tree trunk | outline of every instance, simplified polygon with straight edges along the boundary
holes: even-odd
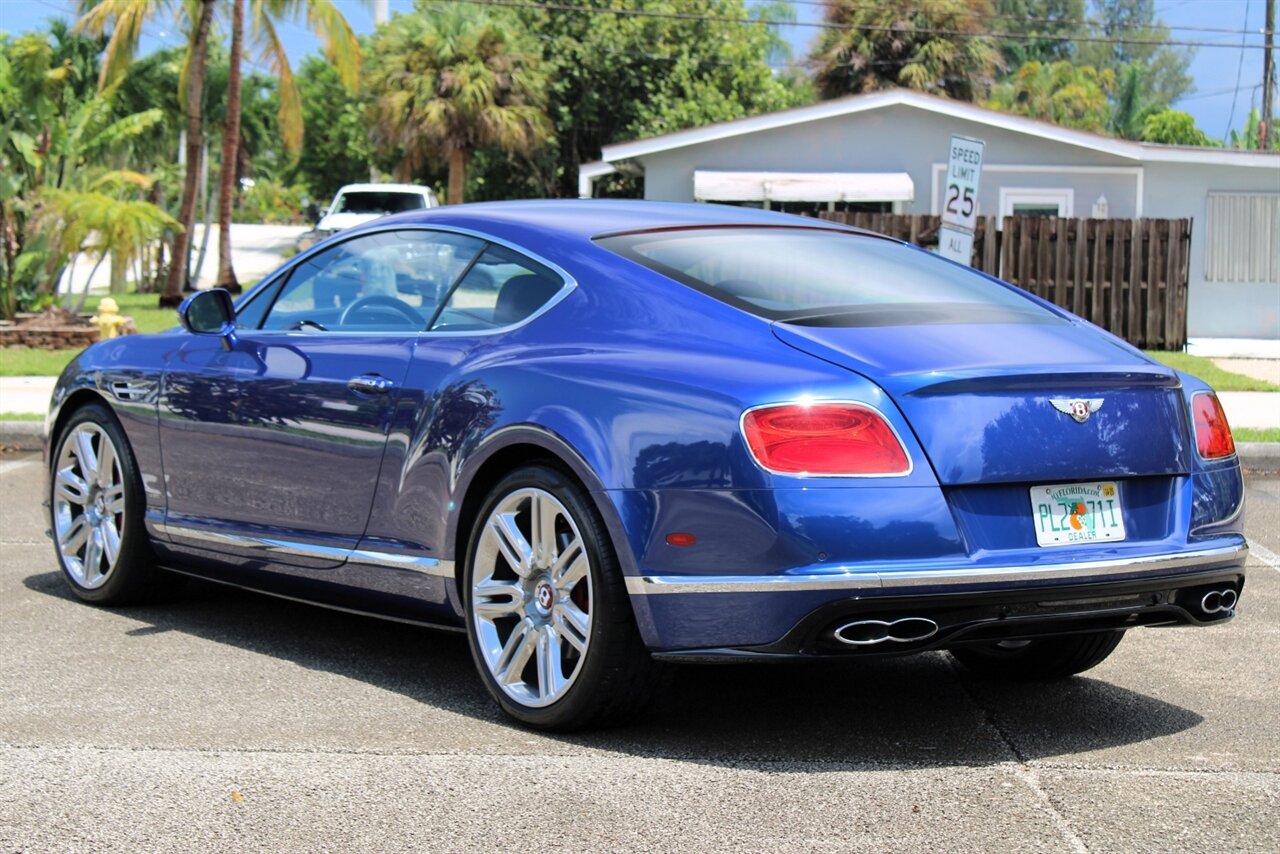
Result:
[[[176,236],[172,259],[164,289],[159,299],[159,306],[163,308],[177,307],[183,301],[183,290],[188,273],[186,265],[194,218],[199,179],[198,168],[202,138],[202,101],[208,40],[215,0],[200,0],[200,10],[190,63],[186,104],[187,123],[186,132],[186,169],[179,218],[183,231]]]
[[[122,252],[118,250],[111,252],[109,293],[113,295],[120,295],[126,293],[128,267],[127,260]]]
[[[187,290],[198,290],[199,283],[206,257],[212,229],[212,222],[214,214],[214,200],[212,195],[208,190],[208,146],[206,145],[203,152],[204,161],[202,165],[202,201],[204,208],[202,216],[202,236],[194,267],[188,275],[193,286]]]
[[[459,204],[464,202],[465,175],[468,157],[468,152],[461,148],[451,148],[448,153],[448,187],[447,200],[448,204]]]
[[[241,62],[244,12],[244,0],[234,0],[232,19],[231,47],[227,96],[227,117],[224,130],[218,204],[219,238],[219,260],[217,286],[226,289],[232,293],[241,293],[241,288],[233,268],[231,253],[231,237],[230,233],[234,193],[238,170],[238,146],[240,127],[241,99]]]

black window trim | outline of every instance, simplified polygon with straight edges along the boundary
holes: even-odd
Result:
[[[559,265],[517,244],[481,231],[449,225],[425,225],[398,224],[360,230],[335,240],[325,240],[300,254],[242,297],[242,307],[247,307],[261,293],[273,287],[277,289],[257,328],[242,332],[258,335],[282,335],[309,338],[321,335],[365,336],[378,335],[402,337],[407,335],[439,337],[468,337],[504,334],[531,323],[563,300],[579,286],[577,280]],[[439,232],[471,237],[482,241],[482,246],[450,287],[424,330],[395,332],[327,330],[321,333],[292,330],[269,330],[260,328],[273,309],[283,287],[298,268],[314,257],[351,240],[366,236],[405,231]],[[560,289],[533,313],[517,322],[503,326],[480,330],[430,330],[431,325],[458,285],[490,245],[501,246],[544,267],[562,280]]]

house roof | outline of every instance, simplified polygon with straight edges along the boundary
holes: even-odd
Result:
[[[778,111],[604,147],[601,160],[589,165],[596,167],[594,174],[608,173],[603,165],[703,143],[895,106],[908,106],[933,113],[1092,150],[1137,162],[1197,163],[1280,168],[1280,158],[1275,153],[1140,143],[1060,126],[1044,121],[1011,114],[906,89],[894,89],[835,99],[807,106]]]

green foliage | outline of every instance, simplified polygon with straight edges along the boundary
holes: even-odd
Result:
[[[304,220],[304,210],[309,194],[307,187],[300,184],[287,186],[277,178],[266,177],[258,179],[242,194],[239,207],[235,211],[235,223],[301,224]]]
[[[898,86],[972,102],[987,89],[1002,58],[994,40],[982,34],[991,28],[987,17],[993,12],[990,0],[919,0],[910,4],[884,3],[870,4],[862,0],[833,0],[826,9],[825,22],[845,29],[830,28],[822,31],[810,56],[820,93],[826,99]]]
[[[1230,134],[1229,143],[1231,148],[1250,150],[1259,150],[1261,141],[1261,114],[1257,108],[1251,108],[1242,131],[1238,132],[1233,129]],[[1269,151],[1280,151],[1280,134],[1275,133],[1276,119],[1272,119],[1272,126],[1273,130],[1270,136],[1269,145]]]
[[[307,129],[304,144],[298,160],[286,170],[289,183],[303,183],[310,189],[313,199],[324,207],[342,185],[369,178],[370,164],[377,162],[370,138],[367,113],[371,98],[364,92],[353,94],[343,85],[335,68],[321,58],[312,56],[305,59],[299,68],[298,85],[301,96],[304,122]]]
[[[291,157],[297,157],[302,148],[304,136],[304,111],[302,95],[276,27],[280,23],[303,24],[320,39],[326,62],[333,68],[347,91],[354,93],[358,89],[362,57],[361,45],[335,0],[249,0],[250,43],[277,76],[278,108],[277,117],[281,141]]]
[[[602,145],[798,105],[814,99],[810,80],[793,72],[773,73],[768,58],[783,59],[786,45],[769,24],[748,22],[748,18],[785,18],[784,10],[766,4],[747,11],[743,0],[709,0],[698,7],[714,20],[630,16],[547,8],[478,9],[464,3],[450,11],[455,17],[489,21],[502,38],[484,43],[486,50],[499,50],[498,69],[510,68],[516,102],[543,109],[555,131],[554,136],[511,148],[475,141],[466,172],[465,194],[468,199],[577,195],[576,172],[580,162],[598,158]],[[301,64],[297,78],[307,135],[297,164],[282,166],[286,184],[304,183],[322,205],[343,184],[367,179],[372,171],[440,187],[447,167],[447,147],[438,134],[425,133],[425,105],[438,95],[421,69],[427,49],[421,40],[449,25],[438,3],[422,2],[414,13],[397,17],[363,45],[370,58],[360,93],[349,92],[331,63],[313,56]],[[641,7],[656,12],[688,12],[687,0],[642,0]],[[617,176],[600,184],[634,192],[633,179]],[[371,141],[371,117],[380,118]]]
[[[112,251],[121,265],[132,259],[159,229],[173,224],[162,210],[136,198],[151,186],[150,178],[117,167],[126,161],[134,146],[164,118],[160,108],[124,113],[117,104],[118,84],[95,92],[96,56],[102,41],[83,38],[56,24],[48,34],[30,33],[11,40],[0,35],[0,316],[9,317],[21,309],[48,301],[68,261],[83,251],[99,256]]]
[[[1126,139],[1140,139],[1146,118],[1164,108],[1151,102],[1147,84],[1148,71],[1146,66],[1139,63],[1128,63],[1121,68],[1112,103],[1112,109],[1108,124],[1109,131]]]
[[[1142,141],[1156,143],[1193,146],[1220,146],[1219,142],[1208,137],[1196,126],[1194,118],[1188,113],[1170,109],[1165,109],[1146,116],[1141,136]]]
[[[598,158],[604,145],[795,106],[813,99],[810,84],[786,74],[775,76],[768,65],[771,52],[778,57],[779,38],[769,24],[750,22],[748,18],[776,19],[775,11],[769,4],[748,14],[743,0],[704,0],[696,6],[706,19],[598,14],[556,9],[521,9],[518,13],[519,26],[537,37],[548,79],[547,108],[557,135],[530,163],[494,163],[485,197],[541,195],[576,196],[577,165]],[[632,6],[660,14],[689,12],[688,4],[679,0],[641,0]],[[635,191],[633,185],[615,189]]]
[[[517,26],[510,15],[462,6],[434,7],[421,1],[414,14],[398,16],[378,31],[371,44],[372,59],[368,73],[370,90],[376,93],[372,104],[373,138],[381,151],[395,154],[397,177],[408,179],[442,154],[450,160],[450,201],[461,201],[463,173],[466,160],[477,147],[492,147],[510,154],[529,155],[549,139],[552,127],[544,111],[546,80],[536,45]]]
[[[1146,104],[1164,108],[1195,89],[1188,70],[1192,56],[1191,50],[1148,44],[1119,44],[1099,41],[1080,44],[1075,54],[1075,62],[1112,72],[1123,80],[1126,66],[1133,66],[1140,70],[1136,81],[1140,84],[1135,107],[1129,115],[1138,115]],[[1171,38],[1169,29],[1160,22],[1155,13],[1154,0],[1094,0],[1096,11],[1094,19],[1099,26],[1091,32],[1095,35],[1127,41],[1165,42]]]
[[[1100,72],[1092,67],[1078,66],[1066,61],[1045,65],[1033,60],[1022,66],[1014,75],[994,88],[988,107],[1048,121],[1059,125],[1094,131],[1104,131],[1109,115],[1108,96],[1115,84],[1114,75],[1108,70]]]
[[[991,29],[1004,33],[1030,36],[1026,39],[1004,38],[999,43],[1004,69],[1013,72],[1032,60],[1046,64],[1072,59],[1073,42],[1048,37],[1077,35],[1084,29],[1079,22],[1084,21],[1086,0],[994,0],[994,12],[1001,17],[992,23]]]

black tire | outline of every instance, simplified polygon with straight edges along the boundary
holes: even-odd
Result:
[[[615,553],[600,515],[585,492],[573,481],[555,468],[539,465],[514,471],[489,492],[470,532],[463,578],[468,638],[474,662],[486,688],[507,715],[534,729],[562,732],[621,723],[642,711],[656,690],[660,669],[640,637]],[[556,658],[559,667],[566,659],[574,663],[573,675],[560,698],[540,706],[522,702],[498,684],[491,665],[481,648],[480,623],[473,605],[473,587],[479,571],[482,582],[498,576],[507,562],[477,568],[477,558],[482,552],[487,524],[499,506],[509,507],[531,490],[549,493],[569,516],[578,533],[576,539],[588,561],[589,588],[584,599],[590,618],[584,654],[564,647],[565,659]],[[532,611],[541,591],[531,580],[542,571],[549,585],[552,568],[531,571],[522,608],[508,616],[482,622],[490,642],[515,648],[512,639],[519,627],[540,617]],[[566,594],[557,586],[547,594],[553,610],[542,615],[541,628],[529,629],[528,634],[549,629]],[[538,669],[544,649],[539,646],[527,665],[509,668],[523,691],[527,682],[541,683],[542,678],[518,680],[519,673]],[[556,542],[566,555],[574,552],[564,544],[576,540],[557,528]],[[514,623],[504,641],[499,623],[508,620]],[[526,540],[532,544],[532,522],[525,516]],[[516,573],[507,574],[516,588],[522,583]],[[567,525],[561,513],[554,518],[554,525]],[[572,594],[578,598],[581,581]],[[493,552],[490,544],[484,554]]]
[[[1117,647],[1124,635],[1124,630],[1117,630],[1012,642],[997,642],[960,646],[950,649],[950,654],[970,671],[983,678],[1013,681],[1044,681],[1062,679],[1091,669],[1107,658]]]
[[[101,403],[87,403],[78,408],[64,423],[51,447],[49,486],[51,525],[55,554],[62,574],[73,594],[81,600],[104,605],[122,605],[147,601],[178,586],[176,577],[157,568],[144,523],[145,497],[135,457],[122,428],[113,413]],[[123,517],[110,523],[119,534],[119,550],[115,562],[99,577],[88,578],[86,553],[66,555],[58,533],[86,512],[83,505],[59,500],[58,472],[68,444],[85,425],[98,431],[96,454],[102,454],[101,437],[105,436],[112,444],[123,495]],[[83,474],[77,461],[71,472]]]

